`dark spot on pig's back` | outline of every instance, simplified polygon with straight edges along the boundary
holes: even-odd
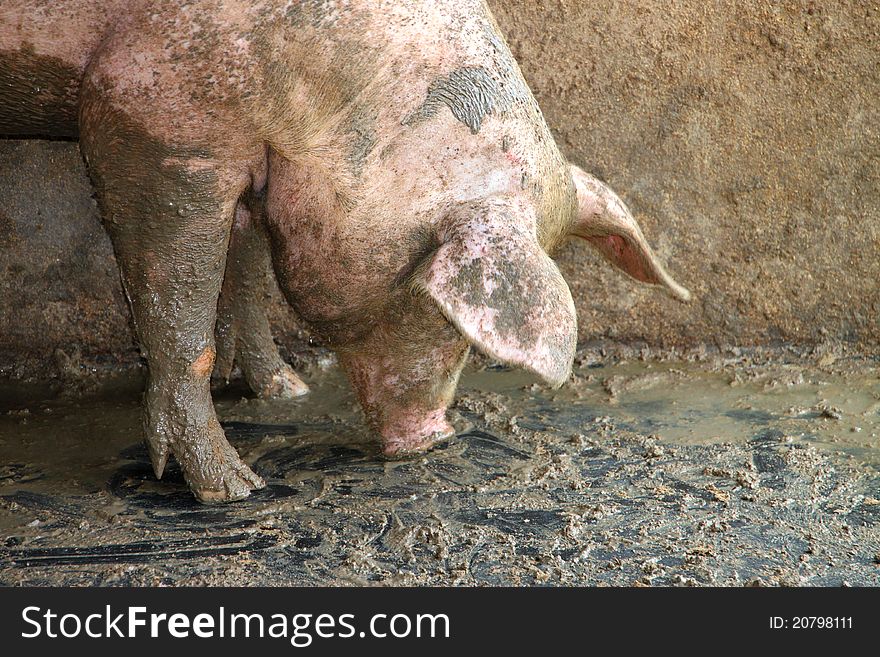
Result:
[[[450,110],[457,120],[470,128],[472,134],[478,134],[485,119],[489,115],[506,111],[516,103],[528,102],[531,97],[529,90],[520,80],[509,71],[502,75],[493,75],[491,71],[483,67],[463,67],[453,71],[448,75],[435,80],[429,87],[427,97],[422,106],[403,121],[403,125],[414,126],[433,117],[445,106]]]

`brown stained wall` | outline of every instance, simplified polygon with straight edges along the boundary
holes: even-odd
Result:
[[[871,350],[880,343],[880,8],[873,2],[655,1],[489,0],[565,154],[612,185],[631,206],[648,237],[672,273],[695,293],[696,301],[684,306],[613,272],[582,244],[567,244],[557,258],[573,290],[580,317],[580,340],[601,337],[660,345],[804,343],[845,340]],[[65,354],[131,362],[135,355],[128,317],[107,237],[102,231],[76,147],[62,142],[0,141],[0,375],[37,376],[63,367]],[[279,301],[273,312],[277,333],[288,341],[298,334],[295,322]]]
[[[89,361],[106,356],[130,360],[134,357],[132,332],[118,272],[109,239],[100,222],[90,184],[77,145],[64,142],[0,140],[0,378],[11,374],[16,378],[57,374],[66,358],[57,349],[74,358],[78,349]]]
[[[880,337],[880,4],[872,0],[811,1],[643,0],[489,0],[565,154],[615,187],[634,211],[648,237],[675,276],[696,294],[692,306],[680,306],[614,275],[579,247],[569,246],[559,257],[579,309],[581,339],[597,335],[662,344],[704,342],[751,345],[780,341],[803,342],[840,339],[876,346]]]

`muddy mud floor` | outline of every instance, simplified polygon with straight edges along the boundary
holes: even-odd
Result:
[[[548,391],[523,374],[479,363],[465,374],[453,415],[459,435],[420,459],[384,462],[363,423],[351,392],[329,355],[314,359],[304,372],[314,391],[305,400],[280,403],[255,400],[234,385],[216,393],[218,410],[231,441],[270,485],[244,502],[222,507],[201,506],[193,500],[175,466],[157,483],[139,436],[139,372],[101,380],[87,396],[6,383],[0,393],[0,582],[7,585],[249,585],[383,584],[388,585],[877,585],[880,581],[880,362],[836,350],[655,354],[594,348],[581,353],[573,380],[559,391]]]

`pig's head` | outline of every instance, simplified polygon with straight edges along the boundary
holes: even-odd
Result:
[[[470,345],[502,363],[532,371],[553,388],[562,385],[570,375],[577,339],[576,313],[569,288],[541,242],[542,229],[538,216],[527,200],[497,197],[452,208],[438,226],[428,249],[398,276],[397,289],[382,318],[375,318],[374,327],[349,348],[340,349],[340,359],[348,372],[370,422],[381,435],[387,456],[399,456],[419,452],[454,432],[445,417]],[[548,231],[584,238],[617,267],[638,281],[664,286],[674,297],[687,301],[690,293],[673,281],[658,262],[633,217],[611,189],[574,166],[568,184],[573,186],[578,201],[571,215],[555,219],[564,222],[562,231]]]
[[[339,352],[370,421],[382,436],[386,455],[395,456],[421,451],[453,432],[445,417],[470,345],[500,361],[532,371],[556,388],[569,377],[576,344],[576,318],[572,297],[558,269],[537,241],[537,218],[524,202],[495,199],[459,205],[448,211],[429,240],[427,252],[420,255],[398,278],[397,288],[385,310],[386,316],[375,322],[373,330]]]

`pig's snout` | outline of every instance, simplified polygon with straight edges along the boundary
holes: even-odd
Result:
[[[456,431],[446,419],[446,410],[445,406],[429,412],[418,410],[403,409],[385,420],[379,428],[379,432],[382,438],[383,448],[383,454],[387,457],[393,459],[403,458],[427,451],[437,443],[454,435]]]
[[[446,411],[453,398],[458,379],[467,357],[468,345],[437,311],[426,304],[423,313],[404,313],[371,334],[355,351],[340,351],[340,361],[347,372],[369,423],[381,438],[383,455],[390,458],[401,458],[426,451],[437,443],[454,435],[454,430],[446,418]]]

